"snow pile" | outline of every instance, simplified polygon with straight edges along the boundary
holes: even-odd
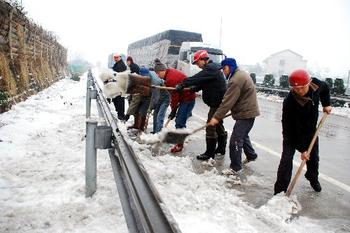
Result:
[[[67,78],[60,81],[43,91],[23,102],[16,105],[9,111],[0,115],[0,232],[124,232],[128,232],[126,226],[107,153],[102,151],[98,151],[98,186],[97,193],[91,198],[85,198],[85,169],[84,165],[85,105],[86,81],[75,82]]]
[[[257,97],[263,99],[269,100],[269,101],[281,103],[283,102],[283,98],[278,96],[279,95],[272,95],[260,92],[257,92]]]
[[[127,232],[126,226],[107,152],[98,150],[98,188],[93,198],[85,198],[84,150],[85,120],[85,79],[79,82],[64,79],[42,92],[17,105],[10,111],[0,115],[0,207],[0,232]],[[125,124],[118,123],[119,131],[133,148],[147,170],[166,205],[184,233],[243,232],[325,232],[319,221],[301,217],[291,220],[294,206],[281,197],[274,197],[265,205],[257,209],[242,200],[243,192],[226,186],[227,178],[220,175],[216,168],[211,166],[210,170],[198,174],[193,171],[193,157],[187,155],[180,157],[172,155],[154,156],[149,145],[137,143],[138,139],[129,137]],[[261,182],[253,177],[247,177],[252,184]],[[149,140],[150,136],[140,136]]]
[[[155,134],[143,134],[145,133],[141,134],[140,139],[142,143],[147,144],[154,144],[160,142],[161,142],[161,138],[162,138],[159,133]]]
[[[197,174],[193,172],[192,161],[192,157],[180,157],[168,154],[161,156],[153,156],[149,150],[140,151],[136,150],[136,154],[138,155],[148,172],[157,189],[179,225],[182,232],[200,233],[213,232],[298,232],[302,229],[309,231],[315,231],[324,232],[324,230],[315,223],[308,221],[307,218],[303,218],[303,223],[299,223],[297,220],[289,222],[293,214],[300,210],[299,206],[285,198],[277,196],[273,198],[265,205],[258,209],[252,207],[247,203],[243,202],[240,197],[243,193],[235,189],[227,188],[227,177],[219,175],[218,171],[214,168],[201,174]]]
[[[294,195],[290,198],[286,197],[285,195],[281,193],[282,194],[276,195],[268,201],[268,203],[263,206],[259,208],[260,210],[268,215],[273,216],[277,219],[286,220],[291,217],[292,214],[296,214],[301,210],[301,206],[299,202],[297,200],[296,196]]]

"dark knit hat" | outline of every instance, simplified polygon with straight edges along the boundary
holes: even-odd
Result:
[[[165,64],[163,64],[158,58],[154,60],[154,70],[155,72],[162,71],[166,70],[167,68]]]

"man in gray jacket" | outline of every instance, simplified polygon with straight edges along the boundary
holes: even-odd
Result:
[[[258,157],[250,141],[249,133],[254,124],[255,118],[260,114],[257,101],[255,86],[249,74],[240,70],[237,66],[235,59],[231,58],[226,58],[221,63],[225,75],[228,80],[227,90],[220,105],[213,116],[209,123],[211,125],[215,125],[231,110],[232,117],[236,122],[233,128],[229,146],[231,163],[229,169],[222,172],[229,175],[232,174],[234,175],[242,169],[242,148],[246,156],[245,162],[253,161]]]

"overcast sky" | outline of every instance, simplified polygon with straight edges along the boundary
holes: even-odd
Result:
[[[254,64],[259,63],[273,53],[286,49],[290,49],[302,55],[308,62],[309,68],[328,68],[331,73],[346,76],[350,67],[350,1],[344,0],[229,0],[201,1],[179,0],[175,1],[141,0],[101,0],[97,1],[79,0],[21,0],[29,17],[49,31],[53,31],[59,37],[59,42],[69,49],[69,57],[80,55],[94,64],[99,61],[103,64],[107,64],[107,55],[113,52],[126,53],[128,44],[138,40],[169,29],[185,30],[202,33],[204,41],[213,44],[219,45],[220,35],[220,22],[222,17],[222,48],[227,55],[236,58],[239,64]]]

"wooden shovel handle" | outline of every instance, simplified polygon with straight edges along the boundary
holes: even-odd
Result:
[[[151,85],[152,88],[163,89],[165,90],[176,91],[176,88],[175,87],[171,87],[161,86]],[[186,91],[191,89],[190,88],[185,88],[182,90]]]
[[[324,113],[318,125],[315,133],[309,146],[307,151],[307,155],[310,155],[312,149],[319,133],[319,132],[323,125],[328,115],[327,113]],[[285,195],[288,197],[289,197],[300,175],[304,166],[305,166],[306,162],[306,160],[303,160],[300,165],[292,181],[289,186]]]
[[[169,124],[171,120],[171,118],[168,118],[168,119],[165,124],[164,126],[166,129]]]
[[[194,130],[193,131],[191,134],[195,133],[211,125],[208,124],[210,123],[206,123],[203,127],[202,125],[201,127]],[[231,112],[226,115],[224,117],[222,120],[230,116],[231,116]]]

